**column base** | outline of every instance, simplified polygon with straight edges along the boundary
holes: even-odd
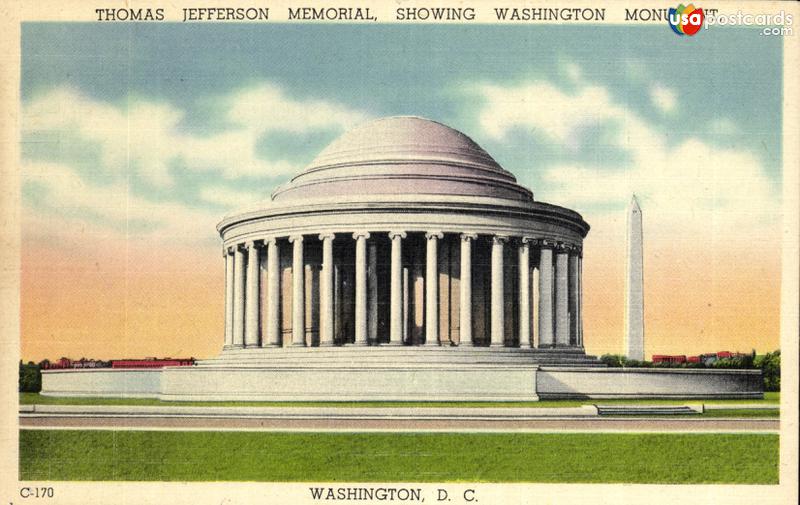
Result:
[[[471,342],[460,342],[458,343],[458,347],[476,347],[473,342],[469,341]]]
[[[440,347],[441,345],[441,344],[437,342],[435,343],[427,343],[427,342],[421,345],[424,347]]]
[[[391,342],[380,344],[384,346],[399,347],[404,345],[403,342],[393,342],[389,341]]]
[[[263,348],[277,348],[282,347],[282,345],[278,343],[271,343],[260,346]]]
[[[328,342],[321,342],[319,343],[319,347],[331,347],[335,346],[335,343],[332,341]]]
[[[293,343],[292,342],[291,347],[306,347],[308,346],[304,343]]]
[[[505,344],[503,343],[491,343],[489,347],[494,348],[500,348],[505,347]]]
[[[258,348],[262,347],[260,345],[256,344],[245,344],[243,347],[246,349]]]
[[[369,342],[355,342],[351,344],[348,344],[352,346],[364,347],[369,346]]]

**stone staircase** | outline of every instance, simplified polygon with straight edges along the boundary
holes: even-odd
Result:
[[[419,366],[477,365],[494,366],[572,366],[605,367],[595,356],[587,355],[580,349],[537,349],[464,347],[383,346],[300,347],[233,349],[226,350],[218,357],[198,361],[196,366],[275,367],[326,367],[330,366],[389,367],[402,367],[411,364]]]
[[[695,407],[687,405],[599,405],[595,405],[598,415],[605,416],[625,416],[634,415],[638,416],[655,415],[692,415],[702,413],[703,409],[702,404]]]

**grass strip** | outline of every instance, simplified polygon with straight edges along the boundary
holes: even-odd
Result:
[[[779,436],[772,434],[748,434],[484,433],[325,433],[113,431],[47,430],[20,430],[20,476],[22,480],[183,481],[456,482],[671,483],[715,483],[774,484],[778,482]]]
[[[70,405],[134,405],[157,406],[267,406],[278,407],[282,406],[305,407],[409,407],[417,408],[440,407],[500,408],[505,407],[576,407],[588,404],[617,405],[679,405],[704,403],[709,404],[740,404],[779,403],[779,393],[765,393],[764,400],[715,400],[709,401],[687,400],[635,400],[631,399],[613,400],[555,400],[520,402],[427,402],[422,401],[410,402],[371,401],[353,402],[293,402],[285,401],[263,402],[227,401],[192,402],[188,401],[164,401],[156,399],[136,398],[78,398],[43,396],[37,393],[20,393],[19,404]]]

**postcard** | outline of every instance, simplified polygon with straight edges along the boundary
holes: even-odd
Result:
[[[183,1],[17,3],[3,11],[2,232],[2,503],[417,503],[440,504],[561,503],[789,503],[797,501],[799,137],[797,4],[770,2],[677,3],[548,1],[217,2]]]

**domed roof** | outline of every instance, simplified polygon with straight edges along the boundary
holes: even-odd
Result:
[[[306,198],[390,194],[470,195],[528,201],[532,200],[531,192],[516,183],[515,177],[503,168],[475,142],[463,133],[437,122],[417,117],[400,116],[380,119],[364,124],[345,133],[323,150],[302,173],[296,176],[287,184],[275,190],[272,196],[274,201],[285,201]]]

